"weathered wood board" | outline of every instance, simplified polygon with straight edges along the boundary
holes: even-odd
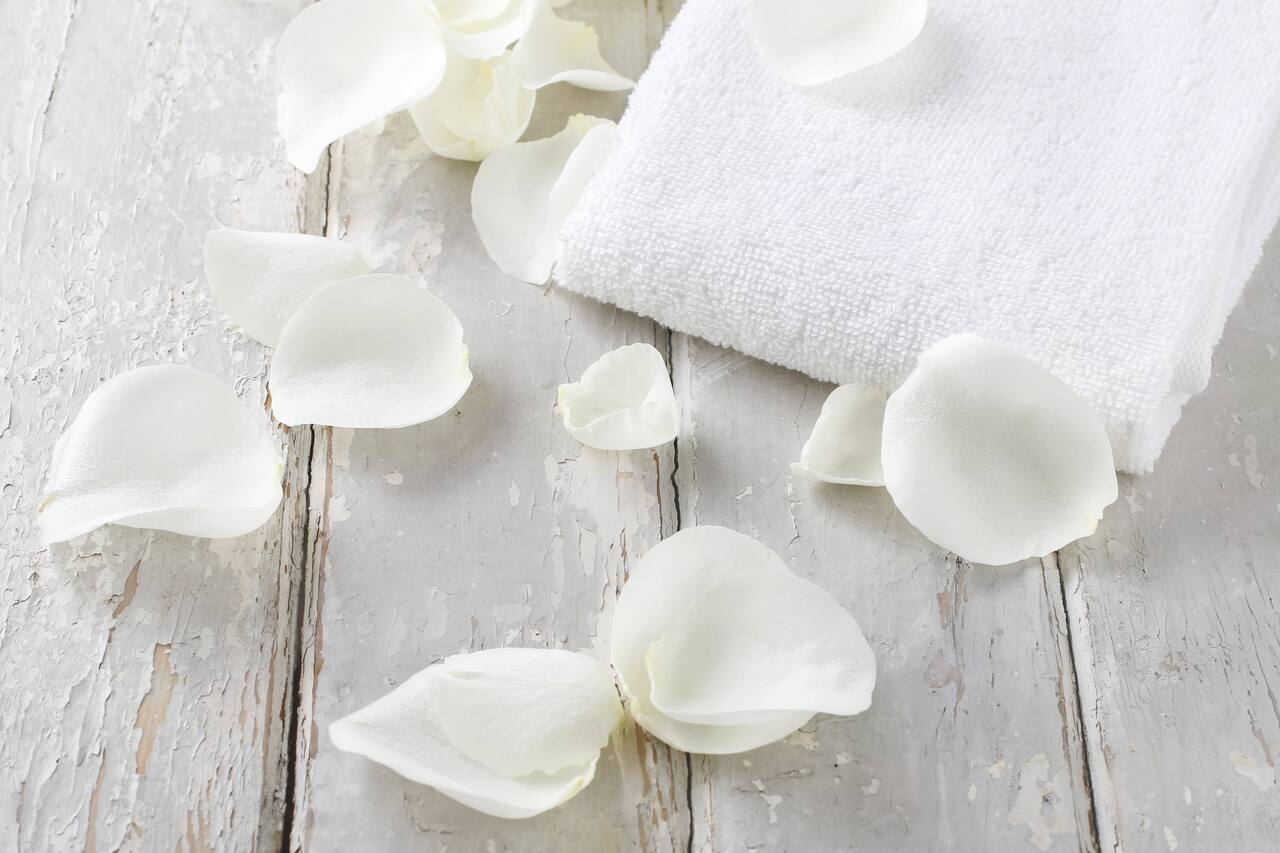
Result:
[[[273,130],[270,58],[273,42],[299,3],[256,5],[223,2],[103,3],[0,3],[0,245],[0,680],[0,850],[273,849],[281,832],[286,780],[282,758],[292,698],[289,691],[295,547],[302,546],[296,471],[289,472],[295,491],[279,516],[257,533],[234,540],[210,541],[111,527],[48,550],[37,545],[33,519],[52,444],[91,390],[119,371],[143,364],[181,362],[226,379],[262,418],[265,352],[229,327],[201,279],[201,244],[216,217],[284,231],[300,228],[307,184],[283,159]]]
[[[1267,851],[1280,845],[1280,791],[1276,770],[1280,747],[1280,440],[1280,240],[1273,236],[1215,355],[1213,378],[1207,390],[1189,403],[1152,475],[1122,479],[1122,494],[1097,535],[1060,553],[1081,678],[1081,690],[1103,849],[1144,850]]]
[[[787,741],[740,756],[694,758],[695,849],[890,850],[1014,849],[1071,850],[1089,846],[1089,797],[1083,774],[1083,754],[1057,572],[1034,561],[1000,569],[968,565],[940,551],[906,523],[882,489],[817,485],[789,473],[831,387],[684,336],[675,336],[676,372],[686,418],[679,445],[678,479],[682,523],[717,523],[749,533],[782,554],[794,571],[826,587],[858,618],[876,652],[878,667],[874,706],[856,719],[819,717]]]
[[[603,759],[595,782],[567,808],[519,823],[491,820],[359,757],[335,751],[324,730],[332,721],[380,696],[409,675],[451,653],[507,645],[589,650],[607,660],[609,616],[631,560],[676,528],[671,489],[673,449],[606,454],[569,439],[554,410],[557,388],[609,349],[640,340],[667,350],[667,334],[652,323],[576,296],[510,280],[489,261],[471,222],[469,196],[475,165],[433,158],[402,116],[379,138],[353,136],[331,149],[327,232],[362,246],[380,268],[420,277],[460,315],[476,381],[452,414],[415,428],[380,431],[319,430],[312,465],[311,505],[317,537],[310,571],[298,775],[301,780],[291,839],[295,850],[381,849],[680,850],[687,848],[686,758],[632,730]],[[601,0],[575,4],[570,13],[598,24],[607,54],[624,73],[639,74],[649,53],[648,17],[640,5]],[[541,92],[532,136],[555,133],[573,111],[618,117],[626,99],[558,86]]]
[[[1154,475],[1128,480],[1096,536],[1045,560],[1002,569],[966,565],[932,546],[902,520],[881,490],[817,486],[788,473],[830,387],[668,331],[604,305],[506,279],[486,258],[469,219],[472,165],[431,158],[402,117],[381,137],[349,136],[309,179],[287,167],[275,131],[270,59],[275,39],[304,2],[0,3],[0,154],[0,785],[0,850],[862,850],[1270,850],[1280,834],[1277,577],[1280,557],[1280,249],[1265,258],[1219,350],[1211,389],[1191,403]],[[503,645],[578,648],[606,657],[612,605],[637,557],[666,534],[697,523],[725,524],[757,537],[857,615],[876,649],[881,670],[873,709],[856,719],[818,718],[786,741],[739,757],[687,757],[628,728],[607,752],[593,785],[565,807],[526,822],[492,820],[330,745],[326,726],[445,654]],[[288,498],[278,517],[252,537],[214,542],[111,527],[50,550],[36,544],[32,518],[53,441],[95,385],[142,363],[183,362],[227,379],[262,417],[268,352],[229,327],[200,276],[200,244],[212,224],[330,234],[360,245],[380,269],[417,276],[456,310],[467,332],[476,382],[452,414],[418,427],[380,432],[300,428],[279,436],[290,457]],[[645,340],[668,352],[684,418],[680,441],[655,452],[601,453],[573,443],[553,410],[556,390],[606,349]],[[567,12],[598,27],[608,58],[636,76],[679,3],[656,0],[578,0]],[[618,116],[626,98],[556,87],[543,93],[531,136],[553,133],[570,111]]]

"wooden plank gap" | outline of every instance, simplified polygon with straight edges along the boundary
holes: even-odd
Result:
[[[1087,834],[1081,834],[1091,842],[1092,849],[1102,851],[1118,851],[1118,818],[1114,789],[1104,753],[1095,662],[1093,657],[1087,604],[1081,590],[1078,564],[1056,552],[1042,560],[1050,614],[1055,622],[1055,634],[1061,634],[1065,647],[1065,659],[1060,667],[1064,682],[1069,674],[1073,697],[1063,696],[1063,701],[1074,698],[1074,708],[1064,708],[1062,713],[1074,716],[1074,726],[1079,736],[1082,765],[1079,769],[1084,792],[1087,796],[1087,822],[1083,820]],[[1064,733],[1069,725],[1064,717]]]
[[[285,555],[297,568],[290,583],[286,603],[291,621],[288,637],[289,680],[283,710],[286,733],[283,754],[282,805],[279,812],[275,836],[278,841],[274,848],[283,851],[301,849],[301,838],[295,836],[294,827],[297,820],[298,786],[300,778],[305,779],[305,769],[300,766],[306,755],[300,730],[303,713],[303,670],[308,650],[315,642],[314,608],[308,606],[315,586],[310,576],[319,574],[315,564],[316,542],[327,521],[325,504],[313,516],[312,499],[316,445],[321,440],[332,443],[331,431],[325,428],[308,425],[291,428],[289,447],[289,468],[300,472],[296,505],[300,508],[300,547],[289,550]],[[338,158],[327,152],[318,169],[308,177],[304,194],[303,233],[330,237],[332,174]]]

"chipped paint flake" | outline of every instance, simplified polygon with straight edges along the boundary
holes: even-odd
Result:
[[[1276,772],[1274,767],[1267,765],[1261,765],[1251,756],[1242,752],[1234,751],[1230,753],[1231,764],[1236,773],[1251,781],[1261,793],[1268,791],[1275,785],[1276,777]]]
[[[1026,761],[1019,770],[1015,800],[1006,820],[1011,826],[1026,826],[1031,844],[1041,850],[1048,850],[1055,834],[1074,832],[1074,818],[1071,807],[1071,789],[1069,777],[1065,766],[1051,775],[1049,759],[1043,754],[1036,754]]]

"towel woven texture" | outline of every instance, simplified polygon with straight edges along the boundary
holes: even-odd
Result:
[[[1249,0],[1085,0],[1064,4],[1003,0],[935,0],[917,42],[887,62],[820,88],[792,87],[769,70],[750,37],[744,0],[687,0],[634,92],[621,126],[621,141],[562,231],[557,285],[654,318],[667,326],[831,382],[868,382],[890,391],[902,380],[923,348],[952,333],[974,331],[1024,352],[1073,386],[1097,407],[1112,437],[1118,468],[1149,471],[1187,399],[1207,384],[1213,347],[1280,211],[1280,3]]]

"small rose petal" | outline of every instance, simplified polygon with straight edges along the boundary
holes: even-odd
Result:
[[[587,368],[579,382],[560,385],[557,405],[566,428],[571,435],[584,444],[601,450],[628,450],[654,447],[673,440],[678,433],[679,421],[671,382],[663,356],[651,345],[638,343],[616,349],[604,355]]]
[[[875,658],[856,621],[826,591],[805,579],[775,573],[751,573],[726,579],[708,589],[673,620],[646,656],[652,703],[662,714],[687,723],[750,725],[775,718],[780,711],[855,715],[869,708],[875,680]]]
[[[372,274],[330,284],[305,303],[286,323],[271,363],[269,384],[274,415],[280,422],[291,425],[307,423],[356,428],[394,428],[425,422],[450,410],[465,393],[472,379],[461,325],[452,311],[439,299],[402,275]]]
[[[884,420],[882,461],[887,489],[904,516],[932,541],[971,562],[1001,565],[1047,554],[1094,531],[1105,507],[1117,499],[1117,485],[1111,448],[1104,427],[1093,408],[1071,388],[1024,356],[974,334],[949,337],[926,350],[904,384],[889,397]]]
[[[557,650],[496,649],[448,658],[419,672],[389,694],[329,726],[330,736],[337,748],[367,756],[411,780],[425,784],[470,807],[503,818],[524,818],[546,811],[575,795],[592,780],[600,751],[621,720],[621,709],[609,673],[588,656]]]
[[[533,111],[536,95],[520,85],[508,53],[489,60],[475,60],[456,54],[450,57],[448,70],[439,88],[426,100],[410,108],[409,112],[428,147],[436,154],[455,159],[479,161],[498,149],[516,142],[526,129]]]
[[[535,0],[425,0],[433,7],[451,49],[464,56],[475,59],[486,59],[500,54],[524,35],[528,28],[534,11]]]
[[[615,606],[611,642],[612,662],[633,718],[645,729],[668,744],[691,753],[725,754],[749,750],[784,737],[811,719],[812,711],[783,711],[761,715],[751,724],[707,725],[676,720],[657,709],[651,699],[652,686],[645,659],[651,648],[691,604],[719,583],[732,578],[760,574],[793,578],[788,568],[774,552],[750,538],[723,527],[701,526],[682,530],[650,549],[635,566]]]
[[[880,447],[886,396],[877,389],[865,385],[847,384],[835,388],[825,402],[809,439],[802,449],[800,462],[791,464],[793,473],[833,484],[883,486],[884,482],[880,461]]]
[[[765,57],[783,79],[798,85],[815,85],[835,79],[888,59],[909,45],[924,27],[928,0],[751,0],[749,15],[753,34]]]
[[[487,253],[504,272],[526,282],[543,283],[549,276],[556,257],[559,232],[588,182],[601,167],[613,143],[616,125],[608,120],[579,114],[571,117],[564,130],[552,137],[512,145],[493,153],[479,166],[472,189],[472,216]]]
[[[178,364],[136,368],[112,378],[91,393],[57,445],[37,521],[44,543],[64,541],[109,523],[214,538],[238,536],[258,528],[273,515],[282,498],[283,463],[270,437],[226,383]]]
[[[514,49],[514,60],[524,87],[535,89],[557,82],[565,82],[583,88],[604,91],[618,91],[634,87],[634,81],[620,74],[605,61],[600,53],[598,36],[594,29],[585,23],[566,20],[555,15],[550,4],[543,0],[537,4],[527,32]]]
[[[446,51],[440,28],[423,0],[322,0],[303,9],[286,28],[276,52],[277,72],[281,89],[278,101],[278,119],[290,162],[303,171],[312,172],[328,144],[392,113],[424,100],[437,86],[445,73]]]
[[[221,228],[207,234],[204,249],[205,274],[212,290],[230,319],[259,341],[275,347],[284,324],[304,302],[329,283],[369,273],[369,267],[358,249],[340,241],[307,235],[258,232]]]

